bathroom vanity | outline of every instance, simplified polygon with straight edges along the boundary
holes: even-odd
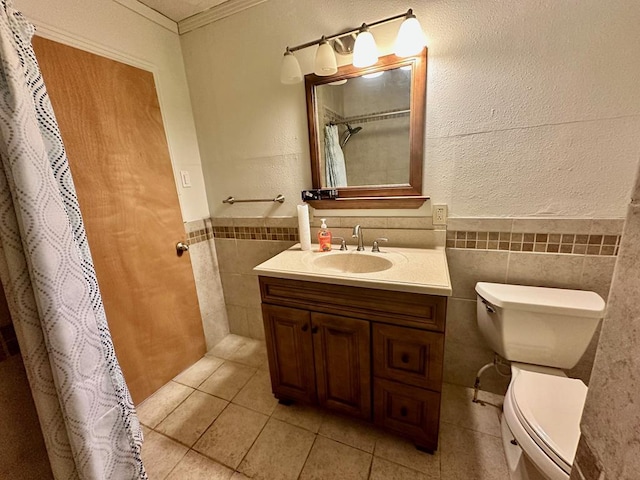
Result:
[[[444,249],[387,249],[382,253],[301,251],[298,245],[254,268],[259,275],[263,315],[273,393],[282,402],[299,401],[367,420],[411,438],[418,447],[432,452],[437,448],[444,347],[446,307],[451,290]]]

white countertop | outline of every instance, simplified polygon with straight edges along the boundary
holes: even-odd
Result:
[[[428,249],[381,247],[382,253],[369,253],[370,247],[364,252],[358,252],[353,249],[346,252],[335,250],[328,252],[318,252],[318,245],[312,245],[310,251],[302,251],[299,243],[255,267],[253,271],[263,276],[369,288],[445,296],[451,296],[452,292],[446,256],[444,247]],[[330,255],[357,255],[380,256],[389,260],[394,264],[391,268],[377,272],[363,273],[344,272],[322,269],[313,264],[320,257]]]

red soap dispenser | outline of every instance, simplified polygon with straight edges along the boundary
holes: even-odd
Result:
[[[331,231],[327,230],[326,219],[322,219],[321,229],[318,233],[319,251],[324,252],[331,251],[332,247],[331,243],[332,237]]]

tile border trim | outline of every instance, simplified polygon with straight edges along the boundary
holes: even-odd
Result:
[[[619,250],[621,235],[585,234],[561,233],[532,233],[463,231],[447,230],[446,247],[460,249],[493,250],[523,252],[584,255],[593,256],[617,256]]]

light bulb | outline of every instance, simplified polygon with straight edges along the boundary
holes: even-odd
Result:
[[[314,67],[314,73],[319,76],[329,76],[337,73],[337,64],[335,55],[333,49],[326,40],[324,36],[323,36],[316,53]]]
[[[282,61],[281,70],[281,83],[286,84],[294,84],[302,82],[303,77],[301,71],[300,66],[296,58],[291,51],[287,48]]]
[[[416,55],[422,51],[426,44],[425,36],[420,24],[411,9],[407,13],[406,18],[401,25],[395,43],[395,54],[400,57],[406,57]]]
[[[365,23],[363,24],[359,33],[356,38],[353,56],[353,66],[361,68],[370,66],[374,64],[378,61],[378,52],[374,37],[369,31]]]

